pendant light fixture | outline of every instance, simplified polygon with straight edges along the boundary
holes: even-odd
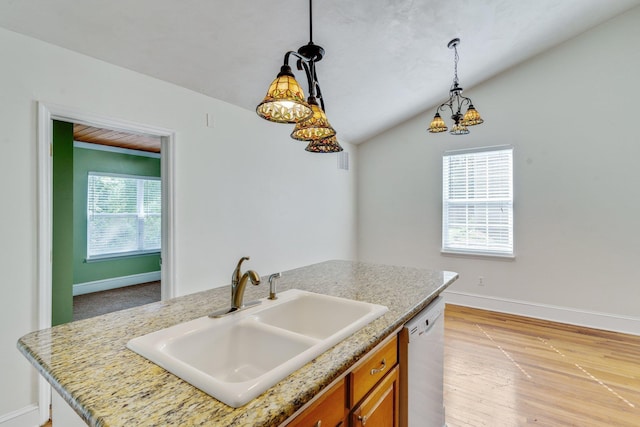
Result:
[[[256,111],[259,116],[267,120],[278,123],[295,123],[295,127],[291,135],[293,139],[301,141],[310,141],[305,151],[316,152],[336,152],[342,150],[335,136],[336,132],[329,123],[325,114],[324,100],[318,81],[315,64],[323,58],[325,52],[323,48],[313,43],[312,0],[309,0],[309,17],[310,39],[309,43],[301,47],[296,51],[285,52],[284,61],[279,74],[271,84],[263,101],[256,107]],[[297,58],[297,70],[305,70],[308,86],[309,96],[306,100],[302,89],[296,80],[288,63],[291,55]]]
[[[324,111],[320,108],[315,98],[309,97],[308,102],[312,111],[312,115],[308,118],[297,122],[291,136],[294,139],[302,141],[314,141],[335,136],[336,133],[329,123]]]
[[[302,89],[296,80],[289,66],[286,64],[281,67],[280,72],[271,84],[265,97],[261,104],[258,105],[256,110],[259,116],[271,121],[279,123],[294,123],[307,118],[312,115],[312,111],[311,106],[306,102]]]
[[[449,130],[439,113],[440,111],[444,111],[447,106],[451,114],[451,118],[454,123],[449,133],[453,135],[463,135],[469,133],[468,126],[478,125],[484,122],[480,115],[473,105],[471,99],[461,95],[463,88],[459,86],[458,74],[457,71],[459,56],[458,57],[457,47],[460,43],[460,38],[455,38],[448,43],[448,48],[453,49],[455,53],[454,58],[454,80],[449,92],[450,93],[449,100],[439,106],[433,119],[429,127],[428,131],[432,133],[440,133]],[[463,115],[461,111],[466,104],[467,110]]]
[[[338,142],[336,136],[331,137],[315,140],[310,142],[305,149],[306,151],[316,153],[332,153],[344,151]]]

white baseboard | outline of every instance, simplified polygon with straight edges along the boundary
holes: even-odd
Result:
[[[132,285],[161,280],[161,271],[156,271],[154,272],[144,273],[114,278],[76,284],[73,285],[73,296],[108,290]]]
[[[0,416],[0,426],[5,427],[37,427],[40,425],[39,418],[39,409],[37,404],[33,404],[17,410]]]
[[[557,306],[493,297],[461,292],[446,290],[443,294],[447,303],[483,309],[524,316],[557,322],[635,335],[640,336],[640,317],[621,316]]]

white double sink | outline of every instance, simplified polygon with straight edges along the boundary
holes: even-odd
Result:
[[[231,407],[240,407],[256,397],[290,374],[364,326],[382,315],[388,310],[385,306],[324,295],[294,289],[280,293],[277,300],[263,300],[262,304],[221,318],[204,317],[183,323],[130,340],[127,345],[130,349]]]

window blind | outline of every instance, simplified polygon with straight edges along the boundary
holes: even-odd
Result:
[[[475,254],[513,256],[513,184],[512,147],[503,147],[464,152],[446,152],[443,157],[443,223],[442,252],[477,253]]]
[[[87,209],[87,259],[116,255],[121,255],[159,251],[161,247],[161,182],[159,178],[149,177],[140,177],[90,172],[88,176]]]

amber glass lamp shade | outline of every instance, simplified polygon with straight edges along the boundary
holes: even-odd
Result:
[[[308,104],[310,105],[313,112],[312,116],[304,120],[297,122],[291,136],[294,139],[302,141],[316,141],[334,136],[337,132],[330,125],[324,112],[318,105],[316,100],[311,96],[308,100]]]
[[[437,111],[429,127],[428,131],[432,133],[438,133],[447,131],[448,129],[445,123],[441,117]]]
[[[315,140],[310,142],[305,149],[306,151],[316,153],[332,153],[344,151],[338,142],[336,136],[332,136],[324,139]]]
[[[484,122],[477,110],[474,108],[473,104],[470,104],[467,111],[464,116],[461,123],[465,126],[471,126],[480,124]]]
[[[280,123],[295,123],[308,118],[313,114],[311,107],[305,100],[305,96],[300,86],[292,74],[291,69],[288,65],[283,65],[280,72],[276,78],[271,84],[263,101],[256,107],[256,111],[259,116],[270,121]]]
[[[462,122],[458,122],[453,125],[452,128],[449,133],[453,135],[462,135],[469,134],[469,130],[467,128]]]

